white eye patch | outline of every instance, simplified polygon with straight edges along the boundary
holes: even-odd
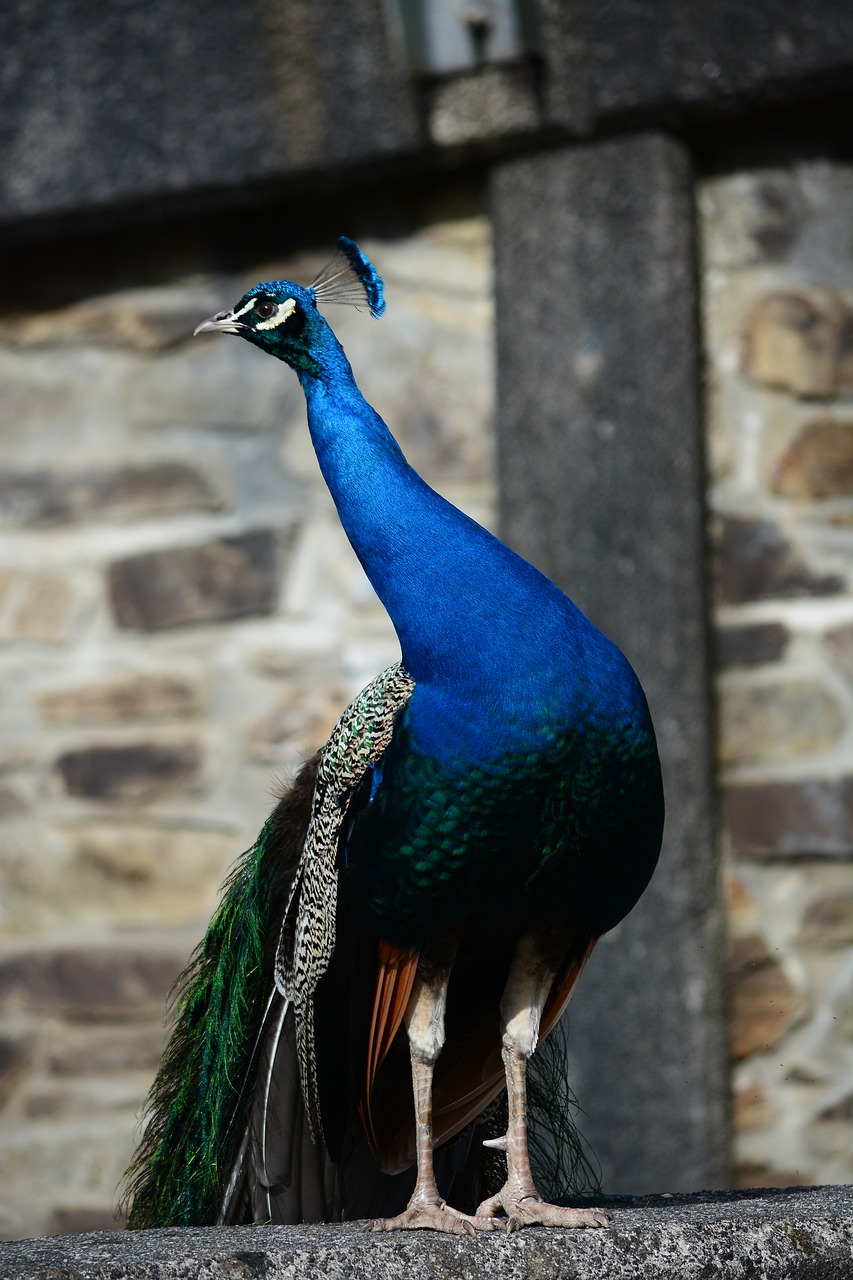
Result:
[[[231,318],[235,320],[244,315],[254,307],[256,299],[252,298],[242,307],[238,310],[233,312]]]
[[[296,302],[293,298],[289,298],[280,303],[272,316],[267,321],[259,321],[255,326],[255,330],[271,330],[283,324],[293,313],[296,309]]]

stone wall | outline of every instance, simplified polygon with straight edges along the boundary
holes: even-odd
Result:
[[[200,275],[130,292],[106,292],[68,307],[0,318],[0,377],[4,390],[0,491],[0,675],[4,734],[0,764],[0,1234],[7,1237],[112,1225],[117,1183],[133,1149],[137,1114],[159,1057],[165,997],[208,918],[227,866],[255,837],[279,780],[322,743],[349,698],[398,653],[393,632],[342,533],[310,448],[301,393],[291,371],[240,341],[189,336],[197,321],[233,302],[258,278],[311,279],[325,258],[252,263],[241,276]],[[384,241],[364,241],[386,278],[389,310],[381,325],[346,307],[330,313],[368,397],[390,421],[413,464],[479,520],[490,521],[493,504],[491,298],[488,223],[476,215]]]
[[[739,1179],[744,1185],[853,1180],[853,593],[853,168],[824,161],[712,177],[701,185],[699,203],[704,252],[710,507],[715,561],[720,779],[724,814],[732,967],[731,1010],[735,1147]]]

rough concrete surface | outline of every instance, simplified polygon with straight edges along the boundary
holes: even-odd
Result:
[[[239,200],[254,183],[333,178],[395,158],[430,163],[431,153],[460,145],[502,147],[507,141],[553,129],[583,137],[602,119],[631,125],[754,107],[758,103],[848,91],[853,13],[844,0],[814,0],[797,6],[786,0],[718,0],[714,5],[686,5],[677,0],[536,0],[539,59],[429,82],[420,80],[405,52],[392,4],[378,0],[250,0],[236,5],[226,0],[149,0],[144,6],[124,0],[101,6],[45,0],[6,0],[0,8],[0,227],[38,217],[99,212],[141,201],[196,199],[213,190]]]
[[[210,1229],[193,1228],[41,1238],[0,1245],[0,1275],[6,1280],[222,1280],[267,1280],[350,1276],[378,1280],[461,1277],[467,1280],[524,1280],[528,1277],[572,1277],[576,1280],[679,1280],[760,1277],[764,1280],[847,1280],[853,1269],[853,1187],[813,1187],[748,1192],[702,1193],[691,1196],[614,1199],[612,1224],[604,1230],[563,1231],[531,1228],[512,1235],[497,1233],[467,1239],[422,1232],[382,1236],[364,1235],[356,1224]]]
[[[660,134],[643,134],[516,160],[496,168],[491,189],[495,241],[499,468],[503,531],[509,544],[551,577],[624,652],[642,680],[654,720],[663,769],[668,814],[660,865],[645,895],[626,921],[600,940],[558,1035],[567,1028],[571,1084],[584,1108],[580,1126],[601,1162],[604,1185],[615,1192],[689,1191],[726,1184],[726,1083],[717,858],[712,820],[710,699],[702,557],[702,444],[697,393],[698,344],[691,222],[691,168],[683,147]]]

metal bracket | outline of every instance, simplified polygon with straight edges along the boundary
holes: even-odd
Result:
[[[535,18],[533,0],[385,0],[386,15],[390,26],[403,46],[413,70],[422,75],[439,76],[474,70],[487,65],[519,61],[535,50]]]

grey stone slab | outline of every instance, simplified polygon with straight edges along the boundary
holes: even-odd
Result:
[[[690,1190],[725,1183],[727,1082],[720,958],[721,911],[712,814],[710,717],[702,517],[703,499],[690,163],[679,144],[652,134],[554,152],[500,166],[491,185],[495,234],[499,461],[503,532],[509,542],[561,585],[630,658],[647,692],[661,749],[668,809],[664,848],[652,885],[631,916],[599,944],[568,1013],[570,1078],[584,1110],[582,1128],[600,1157],[606,1191]]]
[[[271,176],[350,165],[410,148],[420,133],[407,71],[390,38],[380,0],[294,0],[285,6],[269,0],[230,4],[225,0],[152,0],[143,6],[124,0],[97,7],[84,0],[11,0],[0,8],[0,175],[0,221],[200,191],[235,189]]]
[[[355,1280],[434,1280],[441,1277],[464,1277],[468,1280],[525,1280],[532,1276],[597,1280],[742,1280],[848,1280],[853,1264],[853,1188],[826,1187],[677,1198],[656,1198],[612,1204],[612,1225],[601,1230],[563,1231],[531,1228],[509,1235],[502,1232],[464,1238],[421,1232],[381,1236],[361,1234],[358,1225],[203,1229],[192,1228],[55,1237],[0,1244],[0,1272],[6,1280],[210,1280],[289,1280],[351,1277]]]

